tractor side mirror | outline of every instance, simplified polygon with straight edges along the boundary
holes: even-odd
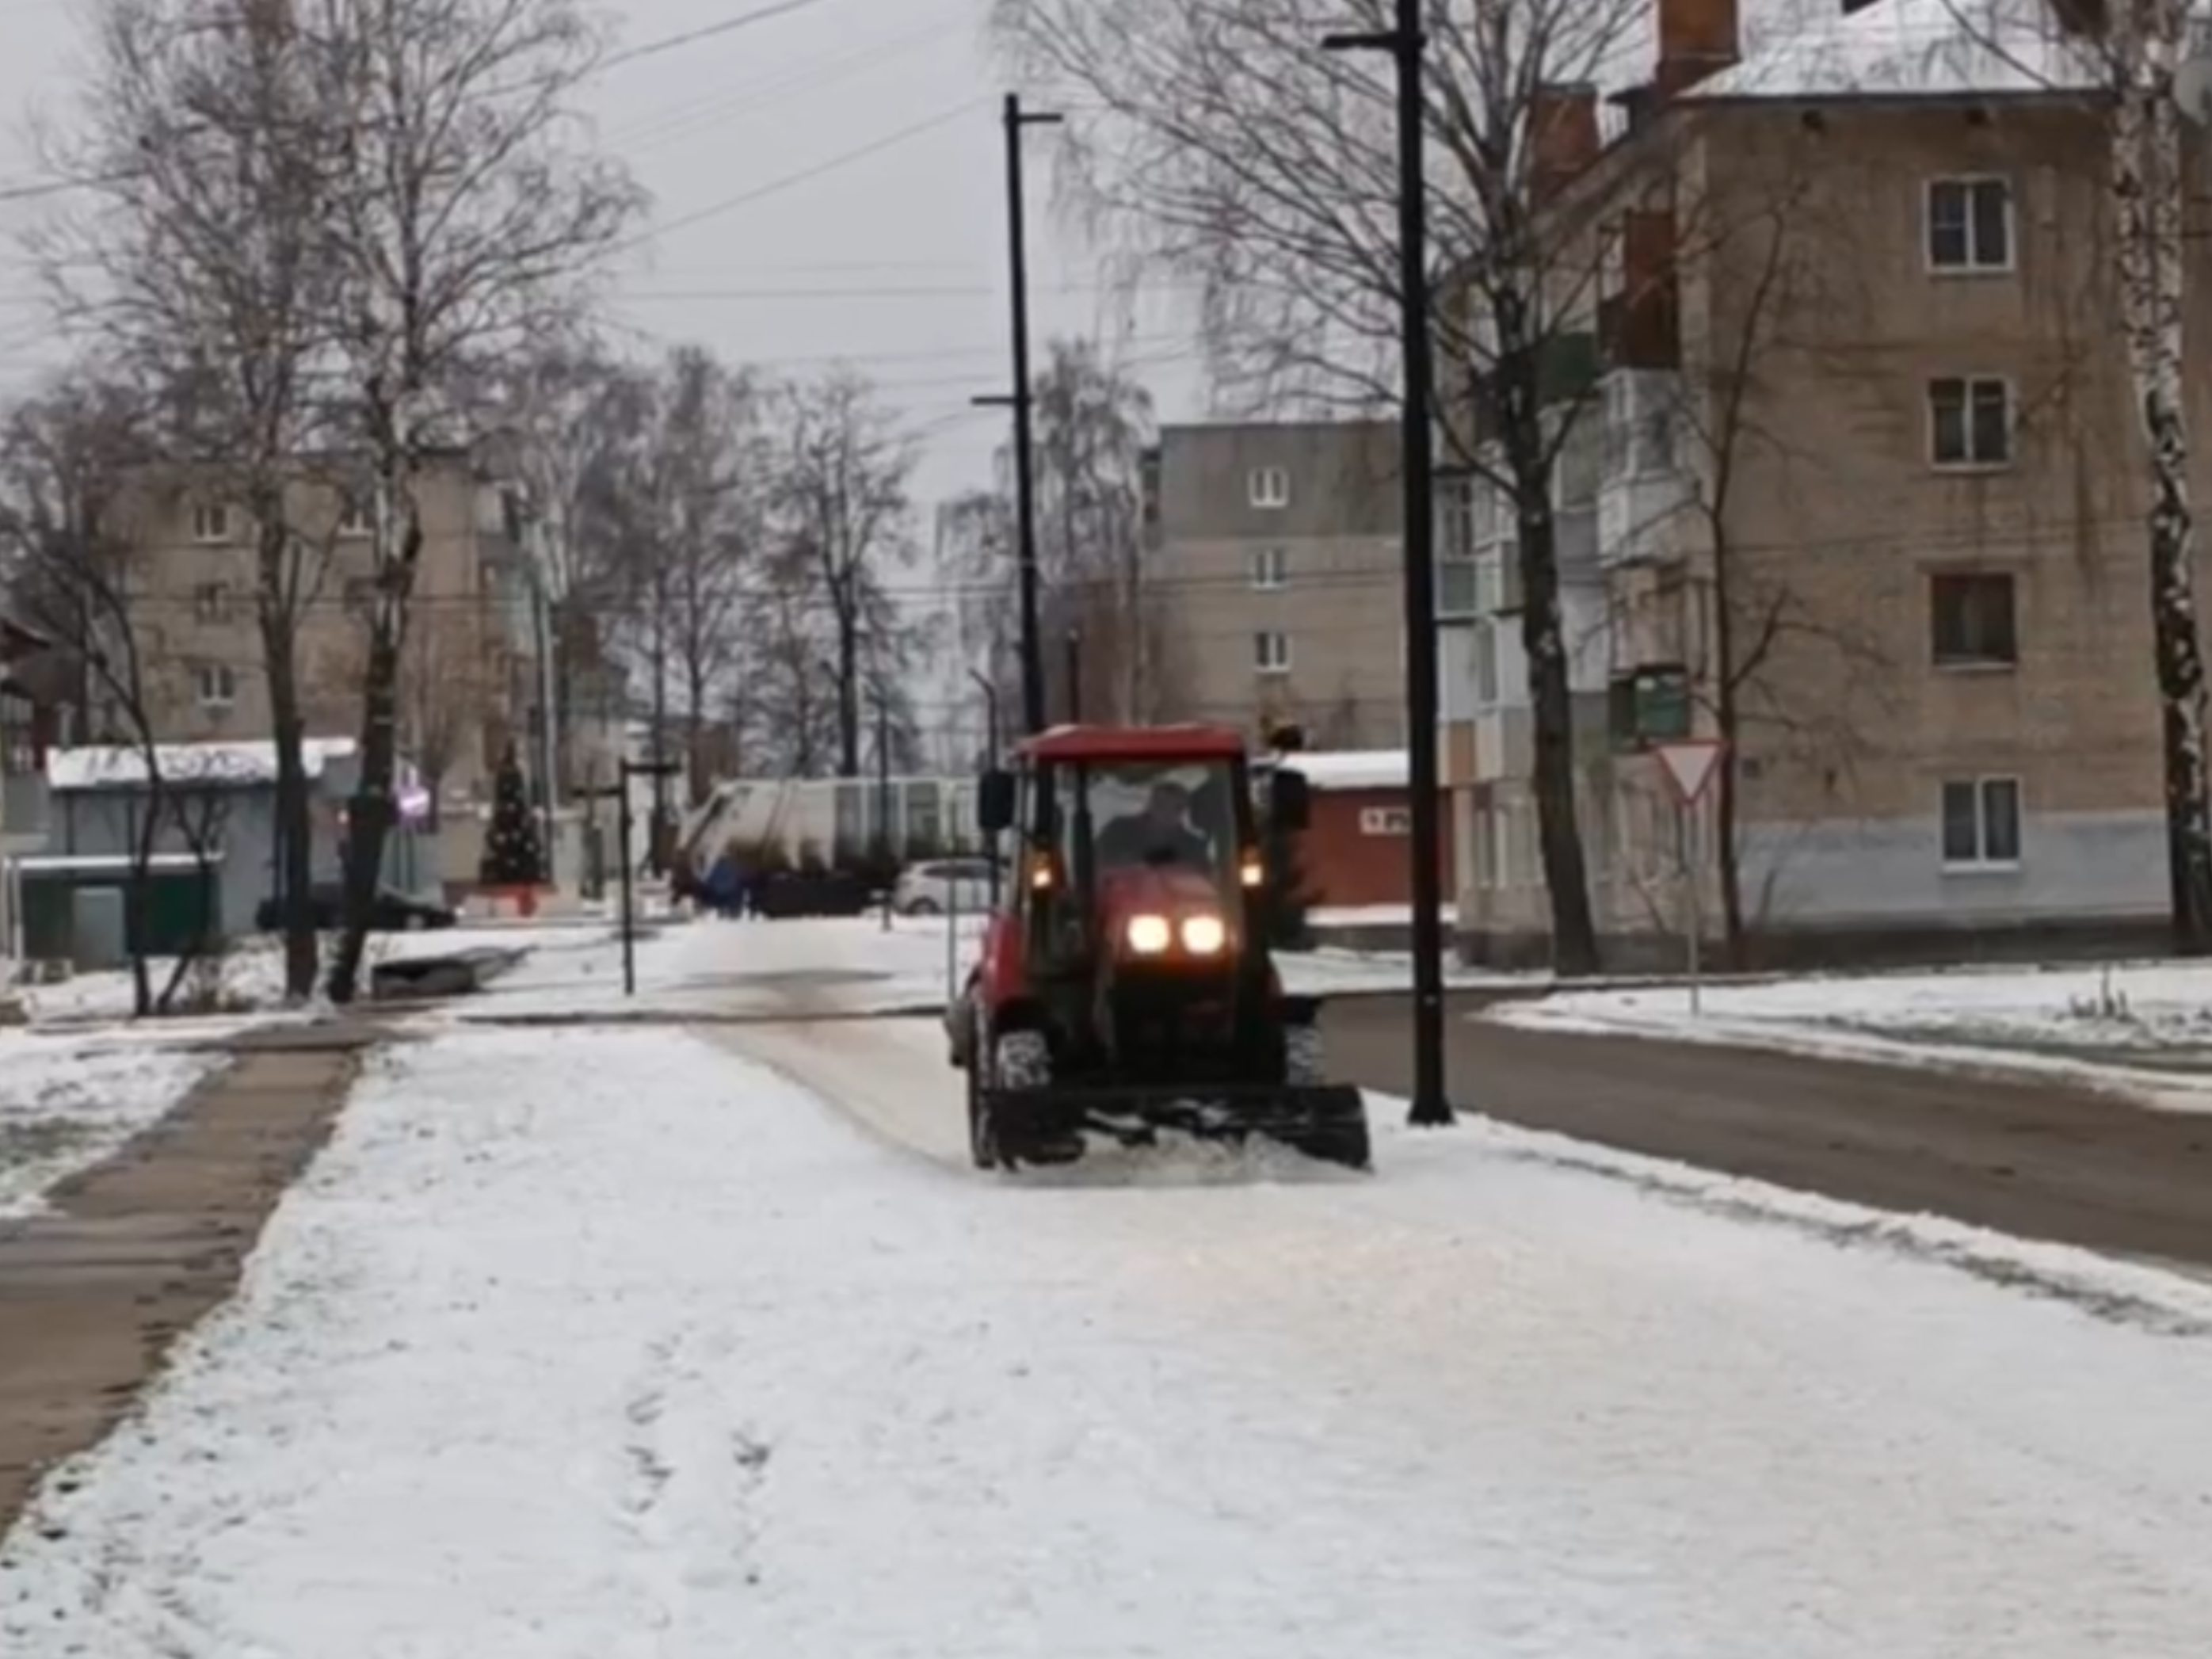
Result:
[[[1278,768],[1270,779],[1269,823],[1282,831],[1292,833],[1304,831],[1310,821],[1310,794],[1309,780],[1303,772]]]
[[[996,835],[1014,827],[1017,812],[1017,786],[1013,773],[996,769],[985,772],[979,780],[976,799],[977,827],[986,835]]]

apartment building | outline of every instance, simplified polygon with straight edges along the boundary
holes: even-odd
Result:
[[[50,817],[44,758],[55,734],[58,712],[27,669],[46,653],[51,643],[43,635],[0,611],[0,989],[9,977],[9,964],[21,957],[21,876],[18,860],[42,852],[46,843]]]
[[[1146,586],[1157,643],[1155,672],[1164,713],[1255,728],[1285,719],[1303,723],[1316,746],[1339,750],[1401,746],[1404,733],[1398,434],[1388,422],[1314,422],[1169,425],[1147,458]]]
[[[509,740],[526,745],[542,699],[532,596],[518,532],[505,492],[468,456],[456,452],[433,459],[419,488],[424,536],[398,690],[402,750],[448,805],[489,799],[491,774]],[[140,479],[134,499],[131,591],[135,631],[146,657],[160,736],[173,741],[266,739],[273,732],[256,607],[256,526],[213,474],[167,472]],[[370,521],[362,496],[325,465],[304,461],[284,510],[295,532],[304,598],[297,657],[308,734],[337,737],[357,733],[374,566]]]
[[[1585,845],[1602,927],[1622,944],[1680,927],[1684,848],[1651,745],[1734,726],[1729,788],[1701,811],[1704,914],[1718,927],[1720,849],[1734,848],[1744,926],[1777,956],[1804,945],[1899,954],[2083,931],[2109,934],[2162,918],[2168,894],[2144,520],[2148,488],[2112,275],[2102,117],[2087,99],[2019,70],[2054,60],[2040,39],[1988,45],[1944,6],[1889,0],[1742,28],[1733,0],[1658,0],[1655,55],[1636,87],[1555,88],[1544,133],[1558,223],[1588,227],[1597,275],[1579,337],[1588,370],[1561,388],[1579,431],[1554,483],[1562,518]],[[1444,712],[1464,737],[1456,800],[1467,945],[1491,957],[1540,950],[1547,921],[1528,780],[1526,700],[1509,525],[1473,489],[1442,548],[1472,605],[1446,629],[1465,667]],[[2187,238],[2190,335],[2212,326],[2204,234]],[[2190,420],[2212,422],[2212,383],[2190,377]]]

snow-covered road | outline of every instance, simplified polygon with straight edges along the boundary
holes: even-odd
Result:
[[[2069,1264],[2140,1301],[2120,1320],[1912,1256],[1700,1206],[1553,1161],[1540,1144],[1478,1126],[1443,1136],[1385,1135],[1378,1176],[1187,1186],[1027,1189],[913,1152],[909,1130],[956,1097],[921,1027],[843,1025],[836,1054],[877,1135],[726,1047],[665,1030],[450,1031],[380,1056],[330,1152],[280,1210],[237,1302],[187,1346],[175,1379],[11,1540],[0,1576],[0,1650],[14,1659],[997,1659],[997,1656],[1844,1659],[2156,1659],[2212,1652],[2210,1340],[2144,1328],[2147,1308],[2204,1328],[2212,1296],[2146,1272]]]

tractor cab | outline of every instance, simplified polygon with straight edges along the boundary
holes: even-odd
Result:
[[[1164,1127],[1207,1135],[1264,1133],[1332,1160],[1364,1166],[1368,1156],[1364,1115],[1357,1088],[1328,1084],[1320,1067],[1316,999],[1285,995],[1270,955],[1271,838],[1303,828],[1309,808],[1304,775],[1279,768],[1265,788],[1265,836],[1243,739],[1231,728],[1185,726],[1150,728],[1055,727],[1022,744],[1014,769],[987,773],[978,791],[978,827],[994,837],[1012,833],[1014,880],[987,931],[980,960],[946,1018],[952,1062],[969,1072],[970,1145],[979,1165],[1011,1167],[1079,1156],[1085,1133],[1145,1139]]]
[[[1133,958],[1194,968],[1264,960],[1269,866],[1243,744],[1231,730],[1192,726],[1128,729],[1059,727],[1024,745],[1017,770],[987,774],[979,792],[979,817],[986,831],[1017,833],[1010,900],[1031,976],[1091,975],[1103,958]],[[1278,770],[1268,779],[1267,817],[1272,831],[1302,829],[1308,810],[1303,775]]]

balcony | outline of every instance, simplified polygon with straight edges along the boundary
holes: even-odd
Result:
[[[1604,568],[1663,561],[1680,556],[1683,526],[1697,512],[1696,477],[1684,458],[1681,376],[1669,370],[1620,369],[1606,376],[1601,409],[1603,455],[1597,492],[1595,532],[1596,561]]]
[[[0,775],[0,852],[15,854],[42,849],[50,829],[50,798],[47,782],[43,774],[9,774]]]

